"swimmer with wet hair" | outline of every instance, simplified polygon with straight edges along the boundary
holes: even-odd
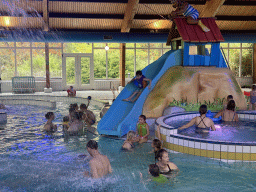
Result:
[[[83,113],[81,112],[74,112],[74,118],[72,122],[71,121],[70,126],[67,131],[72,134],[77,134],[81,132],[82,130],[83,132],[83,126],[82,117]]]
[[[82,118],[88,127],[89,127],[94,124],[95,124],[96,120],[96,118],[93,112],[89,110],[88,111],[88,106],[84,105],[86,104],[82,104],[80,105],[80,109],[83,113],[83,117]]]
[[[87,143],[86,147],[88,152],[92,158],[89,163],[90,167],[90,173],[87,171],[84,172],[84,176],[89,177],[96,178],[100,178],[110,173],[112,173],[112,169],[108,157],[99,153],[98,148],[98,144],[96,141],[92,140],[91,140]]]
[[[51,132],[55,132],[57,129],[57,125],[55,125],[51,122],[55,119],[55,116],[53,112],[49,112],[45,114],[45,117],[47,120],[46,124],[44,126],[44,131]]]
[[[205,105],[201,105],[199,109],[200,116],[198,116],[194,118],[188,123],[187,124],[182,126],[183,127],[178,128],[178,130],[182,130],[190,127],[194,125],[196,125],[196,133],[208,133],[210,130],[215,131],[216,129],[214,125],[214,123],[211,118],[206,117],[207,110],[207,106]]]
[[[130,131],[127,133],[127,137],[126,142],[125,140],[122,146],[122,149],[130,150],[134,148],[134,145],[133,144],[136,140],[136,133],[134,131]]]

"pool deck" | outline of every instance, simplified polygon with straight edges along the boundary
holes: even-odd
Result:
[[[110,100],[114,99],[114,97],[112,91],[108,90],[87,90],[83,91],[78,91],[76,92],[76,96],[79,97],[88,98],[86,97],[91,96],[93,100],[94,99],[106,100]],[[58,91],[56,92],[48,93],[40,92],[30,93],[26,93],[24,94],[35,95],[41,95],[58,96],[67,96],[67,92],[65,91]],[[19,94],[9,93],[0,93],[0,95],[17,95]],[[118,94],[115,90],[115,95],[117,96]]]

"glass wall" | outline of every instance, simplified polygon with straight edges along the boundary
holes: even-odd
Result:
[[[121,55],[120,48],[120,43],[49,43],[50,78],[62,78],[62,53],[93,53],[94,73],[94,79],[108,79],[119,78],[119,67]],[[31,42],[0,42],[0,54],[1,76],[2,80],[9,80],[14,76],[26,76],[45,77],[45,43],[37,42],[29,43]],[[142,69],[155,61],[165,53],[170,50],[170,47],[165,45],[165,43],[126,43],[126,67],[125,69],[126,77],[133,77],[136,71]],[[232,71],[239,77],[252,77],[253,48],[253,43],[220,43]],[[104,50],[107,45],[110,50]]]
[[[226,58],[231,69],[235,74],[238,77],[251,77],[252,75],[253,55],[253,43],[221,43],[221,46],[225,55]]]

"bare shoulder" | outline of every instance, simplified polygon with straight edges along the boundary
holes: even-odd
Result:
[[[170,169],[175,170],[179,168],[173,163],[171,162],[168,163],[170,164],[168,164],[170,168]]]

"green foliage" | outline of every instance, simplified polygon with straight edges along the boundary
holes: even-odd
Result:
[[[203,104],[207,105],[207,109],[213,111],[218,111],[223,109],[223,104],[225,100],[225,98],[220,99],[219,97],[218,99],[214,100],[214,102],[207,101],[205,100],[202,102],[193,103],[189,103],[188,104],[187,99],[183,99],[180,101],[174,100],[168,105],[172,107],[175,106],[184,108],[187,111],[198,111],[201,105]]]

